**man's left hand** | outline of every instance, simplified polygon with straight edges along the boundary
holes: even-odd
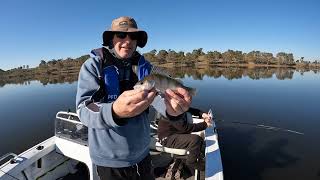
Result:
[[[212,126],[212,118],[209,114],[205,113],[202,114],[202,120],[203,118],[206,123],[208,128],[209,127]]]
[[[180,115],[188,110],[190,106],[192,101],[192,97],[186,89],[180,88],[174,89],[176,90],[167,89],[165,93],[165,98],[166,110],[168,114],[172,116],[176,116]]]

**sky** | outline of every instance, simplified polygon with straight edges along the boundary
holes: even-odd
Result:
[[[204,52],[217,50],[223,52],[229,49],[241,51],[247,53],[254,50],[273,53],[275,57],[277,52],[293,53],[295,60],[303,57],[307,60],[320,60],[320,1],[316,0],[199,0],[140,0],[124,0],[118,1],[96,0],[1,0],[0,9],[0,69],[6,70],[25,65],[32,67],[38,66],[41,60],[48,61],[54,59],[76,58],[89,53],[92,49],[101,47],[103,31],[109,28],[113,19],[122,16],[131,16],[137,21],[139,28],[145,30],[148,34],[148,44],[142,49],[137,49],[142,53],[160,49],[190,52],[194,49],[203,48]]]

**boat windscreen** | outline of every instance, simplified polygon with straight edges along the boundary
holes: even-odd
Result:
[[[77,119],[79,119],[75,114],[71,113],[69,115],[66,111],[66,113],[58,113],[55,120],[55,136],[61,138],[73,141],[74,142],[84,145],[88,146],[88,128],[84,125]]]

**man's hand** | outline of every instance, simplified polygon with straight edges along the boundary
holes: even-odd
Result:
[[[202,117],[206,123],[207,124],[207,128],[208,127],[212,126],[212,117],[208,114],[206,113],[204,113],[203,112]]]
[[[140,89],[124,91],[114,102],[112,106],[113,111],[116,118],[129,118],[138,115],[148,108],[154,99],[156,95],[156,92],[154,88],[149,91]]]
[[[177,116],[185,112],[189,109],[192,100],[192,96],[188,93],[188,91],[182,88],[176,88],[178,89],[174,90],[167,89],[165,93],[165,98],[166,110],[169,115],[173,116]]]

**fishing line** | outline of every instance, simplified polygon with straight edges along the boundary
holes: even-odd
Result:
[[[257,124],[245,122],[234,121],[230,121],[230,122],[224,120],[220,120],[214,119],[214,121],[218,122],[234,124],[246,125],[254,127],[259,128],[270,130],[277,131],[282,131],[292,133],[299,135],[304,135],[304,133],[288,129],[278,127],[270,126],[262,124]]]

